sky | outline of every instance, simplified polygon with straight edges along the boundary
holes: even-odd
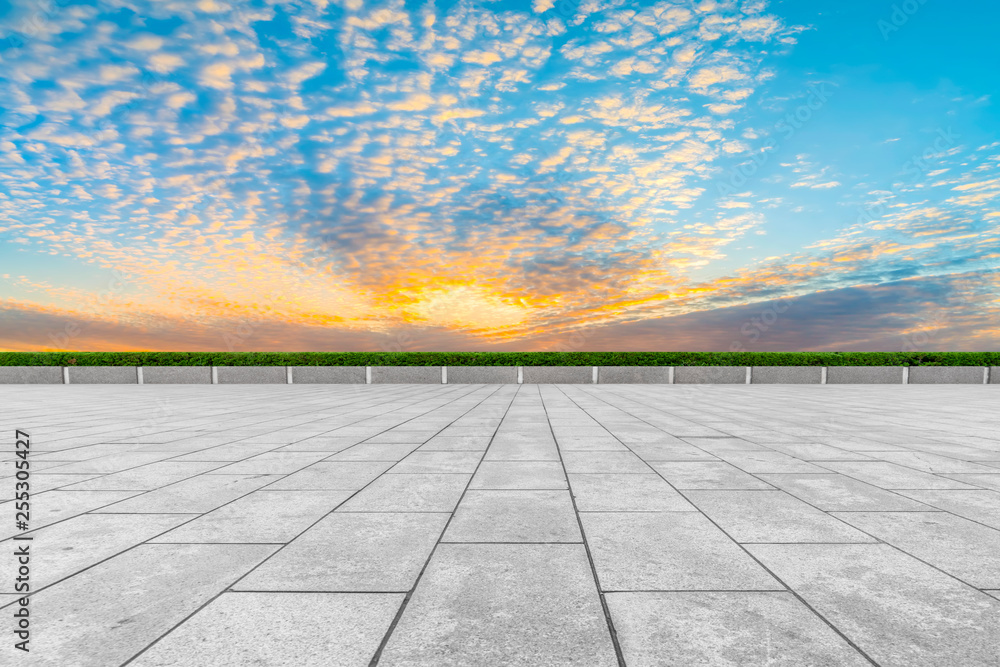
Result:
[[[619,0],[155,0],[0,0],[0,350],[352,351],[738,350],[867,351],[1000,349],[1000,80],[999,5],[968,0],[785,0],[626,2]]]

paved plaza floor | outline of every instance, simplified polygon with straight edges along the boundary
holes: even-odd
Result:
[[[369,666],[831,666],[968,667],[1000,665],[1000,387],[941,385],[525,385],[1,386],[3,444],[0,568],[0,664],[63,667]],[[30,540],[30,653],[14,650],[17,570],[15,534]],[[30,533],[14,528],[14,429],[30,432]]]

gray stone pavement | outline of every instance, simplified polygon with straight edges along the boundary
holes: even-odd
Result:
[[[4,466],[0,474],[0,547],[1,664],[59,667],[285,665],[420,667],[459,666],[872,665],[908,667],[997,666],[1000,653],[1000,391],[992,385],[296,385],[0,386]],[[31,537],[30,654],[14,650],[15,534]],[[14,529],[14,429],[31,432],[31,533]]]

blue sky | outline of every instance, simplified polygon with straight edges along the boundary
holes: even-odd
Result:
[[[783,349],[796,350],[997,349],[1000,245],[1000,142],[996,104],[998,48],[990,33],[1000,9],[973,2],[554,2],[371,2],[71,1],[0,3],[0,297],[0,349],[483,349]],[[782,313],[763,331],[746,324],[767,310]]]

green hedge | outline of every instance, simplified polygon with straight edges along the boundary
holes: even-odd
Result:
[[[825,366],[1000,366],[1000,352],[501,352],[253,352],[4,352],[0,352],[0,366],[176,366],[180,365],[207,366],[307,366],[311,365],[332,366],[464,366],[468,365],[499,366]]]

